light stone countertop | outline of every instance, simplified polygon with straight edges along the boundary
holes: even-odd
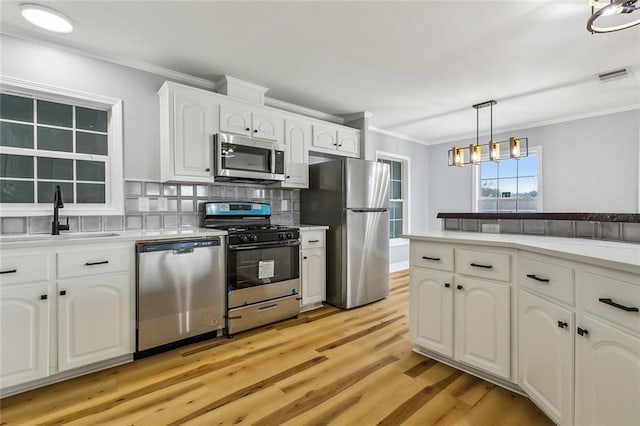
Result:
[[[328,230],[329,228],[328,226],[324,225],[313,225],[302,224],[298,225],[294,225],[299,228],[299,230],[304,232],[305,231],[324,230]]]
[[[567,259],[620,270],[633,273],[640,274],[640,244],[636,244],[587,239],[505,234],[477,233],[446,231],[435,231],[437,232],[414,233],[402,236],[411,240],[489,246],[518,249],[555,256]]]
[[[65,233],[63,230],[59,236],[44,234],[5,236],[0,237],[0,250],[36,247],[49,246],[53,245],[58,246],[65,246],[83,244],[135,242],[146,241],[211,237],[228,235],[226,231],[204,228],[196,228],[192,229],[159,230],[153,231],[127,231],[107,232],[85,233]]]

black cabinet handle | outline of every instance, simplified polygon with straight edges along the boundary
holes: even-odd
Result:
[[[316,243],[321,241],[319,240],[310,240],[307,242],[312,243]]]
[[[446,288],[450,288],[451,284],[450,286],[450,283],[444,283],[444,287]]]
[[[567,327],[568,325],[567,323],[562,321],[558,321],[558,327],[563,328]]]
[[[17,269],[10,269],[12,270],[8,270],[0,271],[0,274],[4,274],[15,273],[17,272]]]
[[[439,257],[434,257],[426,256],[422,256],[422,259],[427,260],[435,261],[439,261],[442,259]]]
[[[247,131],[250,131],[250,128],[248,127],[244,129]]]
[[[474,263],[470,263],[470,266],[475,267],[483,268],[487,269],[491,269],[494,267],[491,265],[487,265]]]
[[[599,301],[605,304],[609,305],[627,312],[639,312],[639,308],[637,307],[630,307],[619,304],[615,302],[613,302],[611,298],[599,298]]]
[[[341,147],[342,145],[343,144],[338,144],[338,147]]]
[[[107,264],[110,262],[107,260],[103,261],[95,262],[89,262],[85,263],[85,266],[91,266],[98,265]]]
[[[66,290],[63,290],[59,292],[59,295],[63,296],[66,295]]]
[[[456,288],[461,291],[463,290],[463,286],[459,285],[458,284]]]
[[[290,179],[290,176],[288,175],[287,174],[286,179]]]
[[[40,296],[40,300],[46,300],[48,299],[48,295],[45,294]]]
[[[578,327],[577,330],[577,335],[578,333],[581,337],[582,336],[588,335],[588,330]]]
[[[210,168],[206,168],[205,171],[209,172],[210,170]]]
[[[303,259],[307,259],[307,256],[303,256]]]
[[[545,283],[549,283],[551,281],[548,279],[538,277],[534,274],[527,274],[526,276],[531,279],[541,282]]]
[[[258,133],[258,132],[257,128],[255,131],[254,129],[254,133]]]

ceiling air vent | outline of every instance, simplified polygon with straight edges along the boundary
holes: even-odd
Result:
[[[629,73],[626,68],[616,70],[607,72],[600,74],[597,76],[602,83],[608,82],[614,80],[620,79],[629,76]]]

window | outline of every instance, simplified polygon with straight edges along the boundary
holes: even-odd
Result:
[[[377,161],[390,165],[389,202],[389,237],[391,240],[400,239],[403,234],[408,232],[408,217],[407,182],[408,178],[409,158],[394,154],[377,152]]]
[[[477,211],[482,212],[534,212],[540,209],[541,196],[540,173],[540,148],[530,148],[528,156],[518,160],[512,159],[501,160],[497,163],[489,161],[483,162],[478,166],[477,202]]]
[[[97,214],[122,213],[122,178],[121,105],[120,101],[90,96],[72,97],[61,94],[65,90],[55,89],[45,93],[39,85],[36,91],[28,84],[6,90],[7,85],[3,78],[0,96],[0,205],[4,216],[22,214],[50,214],[55,186],[60,185],[67,212],[78,214]]]

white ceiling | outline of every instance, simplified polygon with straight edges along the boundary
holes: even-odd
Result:
[[[494,108],[494,128],[495,132],[640,107],[640,26],[615,33],[590,35],[585,26],[591,11],[584,0],[379,2],[327,2],[99,1],[40,1],[69,16],[75,23],[75,32],[63,36],[33,28],[19,17],[19,2],[2,0],[0,8],[0,30],[5,33],[56,44],[107,57],[128,58],[214,81],[226,74],[271,88],[267,96],[336,115],[364,111],[373,113],[370,125],[431,144],[476,136],[476,112],[470,105],[491,99],[499,101]],[[594,75],[622,67],[630,68],[633,77],[603,84]],[[488,129],[488,109],[480,112],[481,133]]]

